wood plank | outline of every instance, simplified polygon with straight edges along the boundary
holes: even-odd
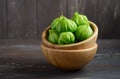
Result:
[[[6,10],[6,0],[0,0],[0,39],[7,39],[8,35],[7,34],[7,23],[6,19],[7,15]]]
[[[79,0],[80,6],[79,7],[79,11],[83,13],[87,16],[90,21],[92,21],[98,25],[98,21],[97,23],[98,17],[97,12],[98,6],[98,2],[97,1],[99,0],[86,0],[83,2],[84,6],[82,8],[82,4],[80,0]]]
[[[67,11],[67,17],[70,18],[72,17],[75,11],[78,11],[79,7],[78,9],[79,2],[78,4],[78,0],[67,0],[67,5],[66,3]],[[83,0],[83,1],[84,1],[85,0]]]
[[[49,26],[53,19],[58,17],[63,14],[64,15],[66,15],[66,0],[46,0],[48,1],[44,0],[38,0],[37,4],[38,2],[37,6],[38,4],[38,9],[36,10],[38,10],[37,14],[38,18],[38,38],[41,38],[41,35],[44,29],[48,26]]]
[[[120,77],[120,62],[119,64],[120,56],[120,40],[99,40],[97,41],[99,45],[99,49],[94,59],[87,65],[83,68],[77,71],[62,71],[56,68],[48,63],[43,55],[39,46],[40,42],[39,40],[4,40],[0,40],[0,78],[3,79],[81,79],[79,78],[86,79],[119,79]]]
[[[67,0],[67,15],[68,17],[72,17],[75,11],[79,11],[78,12],[87,16],[89,20],[94,22],[97,23],[97,0]]]
[[[98,17],[99,29],[99,37],[102,38],[120,38],[120,33],[119,29],[120,29],[119,25],[120,21],[120,0],[99,0],[99,10],[98,8],[99,12],[98,10],[99,19]]]
[[[8,0],[7,4],[8,8],[7,6],[8,10],[8,31],[9,39],[24,39],[28,38],[27,39],[31,38],[32,39],[36,38],[37,31],[36,30],[37,26],[36,21],[37,23],[36,14],[36,0]]]

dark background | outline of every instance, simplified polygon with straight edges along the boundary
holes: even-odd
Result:
[[[53,19],[61,15],[62,14],[68,17],[69,18],[72,16],[75,11],[77,11],[80,13],[87,15],[87,16],[89,19],[97,24],[99,29],[99,38],[102,39],[120,39],[120,0],[0,0],[0,39],[39,39],[41,38],[41,34],[45,28],[49,25]]]

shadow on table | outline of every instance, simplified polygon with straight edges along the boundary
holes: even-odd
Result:
[[[30,66],[32,65],[27,65],[23,67],[22,65],[22,67],[18,67],[14,68],[14,73],[17,74],[22,74],[27,75],[34,76],[47,77],[45,76],[50,77],[54,77],[52,76],[56,77],[55,76],[57,77],[59,76],[62,77],[60,76],[65,77],[69,76],[69,77],[73,75],[74,73],[74,76],[78,74],[78,72],[80,76],[81,75],[85,73],[85,72],[84,68],[83,68],[79,70],[71,71],[67,71],[59,69],[49,64],[44,63],[41,65],[34,65]]]

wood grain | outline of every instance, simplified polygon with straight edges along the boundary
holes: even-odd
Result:
[[[43,31],[47,26],[49,26],[53,19],[58,17],[63,14],[64,16],[66,13],[65,9],[66,11],[66,0],[62,1],[64,0],[47,0],[49,1],[43,0],[45,1],[41,0],[38,0],[37,4],[38,2],[38,6],[36,7],[38,7],[37,12],[38,10],[38,16],[37,14],[38,18],[38,38],[40,38]]]
[[[87,16],[89,20],[94,22],[97,23],[97,7],[98,9],[97,4],[98,6],[97,0],[67,0],[67,16],[70,18],[73,16],[74,12],[78,11],[80,14],[83,14]]]
[[[98,40],[97,42],[99,47],[96,55],[94,59],[87,65],[83,68],[77,71],[62,71],[54,67],[47,62],[41,51],[40,47],[41,41],[37,40],[0,40],[0,79],[78,79],[82,78],[85,79],[119,79],[120,77],[120,62],[119,64],[120,56],[120,40]]]
[[[8,7],[8,33],[9,39],[24,39],[29,38],[33,39],[36,38],[37,34],[36,36],[37,33],[36,32],[37,25],[36,27],[36,0],[8,0],[7,5],[8,5],[7,9]]]
[[[113,0],[115,1],[111,0],[99,0],[99,6],[98,11],[99,19],[98,17],[99,32],[99,37],[101,38],[105,38],[103,37],[108,38],[120,38],[120,33],[119,29],[120,29],[119,25],[120,19],[120,8],[119,10],[120,6],[120,0]]]
[[[78,8],[79,6],[79,11],[87,16],[90,21],[92,21],[97,24],[97,18],[100,16],[96,14],[99,14],[97,12],[98,6],[98,2],[97,1],[99,0],[79,0],[78,4],[79,2]],[[82,3],[82,1],[83,1],[83,2]]]
[[[40,39],[43,31],[52,21],[54,18],[58,17],[63,14],[69,18],[71,18],[73,15],[75,11],[77,11],[82,14],[85,14],[88,18],[91,22],[92,21],[98,25],[99,31],[99,38],[104,39],[104,38],[109,39],[115,38],[116,39],[120,39],[120,33],[119,29],[120,29],[119,25],[120,21],[120,0],[0,0],[0,39]]]
[[[67,0],[67,6],[66,4],[67,12],[67,17],[70,18],[73,16],[74,12],[78,11],[79,7],[78,9],[78,3],[79,5],[78,0]],[[84,1],[85,0],[81,1],[84,2]],[[83,5],[83,7],[84,7],[84,6]]]
[[[6,8],[7,10],[6,5],[6,0],[0,0],[0,39],[7,39],[8,36],[7,31],[7,23],[6,16],[7,18]]]

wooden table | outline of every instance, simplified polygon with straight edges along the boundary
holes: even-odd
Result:
[[[49,64],[45,58],[44,57],[41,51],[40,46],[41,43],[40,40],[0,40],[0,79],[120,79],[120,40],[116,40],[114,39],[112,40],[98,40],[97,42],[99,46],[97,53],[94,59],[87,65],[83,68],[77,71],[64,71],[60,70]]]

